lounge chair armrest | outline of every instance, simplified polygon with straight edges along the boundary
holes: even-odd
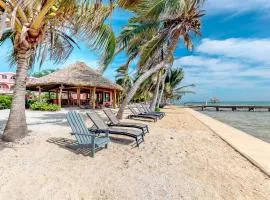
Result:
[[[105,129],[91,129],[90,127],[89,131],[96,133],[96,134],[105,133],[105,134],[108,138],[109,132],[109,130]]]
[[[86,136],[91,137],[96,137],[96,135],[95,134],[87,133],[89,134],[79,133],[74,133],[74,134]]]

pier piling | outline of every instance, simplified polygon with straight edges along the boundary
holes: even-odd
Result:
[[[252,106],[251,108],[250,106],[249,111],[255,111],[255,110]]]

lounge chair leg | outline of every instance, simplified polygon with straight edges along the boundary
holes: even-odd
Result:
[[[144,135],[148,132],[145,130],[145,128],[140,129],[142,130],[143,135]]]
[[[95,153],[95,145],[92,145],[92,156],[94,159]]]
[[[136,136],[136,141],[137,147],[139,147],[138,138]]]

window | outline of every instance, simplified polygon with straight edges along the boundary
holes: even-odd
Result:
[[[15,80],[15,76],[13,76],[9,79]]]
[[[103,104],[103,93],[101,92],[96,92],[96,100],[97,104]]]
[[[3,90],[4,88],[1,84],[0,86],[0,90]]]
[[[110,102],[110,93],[109,92],[105,92],[104,95],[104,101],[106,102]]]
[[[7,75],[2,75],[2,79],[7,79]]]

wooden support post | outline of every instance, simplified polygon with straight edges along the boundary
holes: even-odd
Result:
[[[38,97],[40,103],[41,101],[41,87],[39,85],[38,88],[39,92]]]
[[[96,107],[96,87],[93,88],[92,99],[92,104],[94,110]]]
[[[117,99],[117,107],[120,107],[120,92],[118,92]]]
[[[203,107],[202,105],[201,110],[204,111],[204,106]]]
[[[68,106],[70,105],[70,91],[67,91],[67,94]]]
[[[114,90],[113,93],[113,108],[115,109],[117,106],[116,100],[117,102],[116,90]]]
[[[56,99],[58,106],[59,104],[58,98],[59,99],[58,97],[59,95],[58,94],[58,90],[56,90]]]
[[[216,107],[216,111],[219,111],[219,107]]]
[[[80,92],[80,88],[77,88],[77,106],[80,106],[80,102],[81,104],[80,99],[80,95],[81,97]]]
[[[91,103],[92,95],[92,90],[90,88],[89,93],[89,106],[91,106],[92,102]]]
[[[58,104],[60,107],[61,109],[62,104],[61,99],[62,101],[62,94],[63,86],[62,84],[59,88],[58,102]]]

